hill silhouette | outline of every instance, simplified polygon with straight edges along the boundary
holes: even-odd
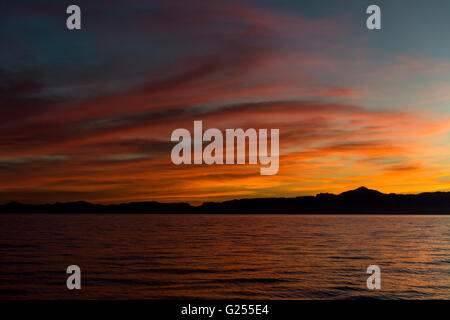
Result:
[[[325,214],[450,214],[450,192],[432,192],[417,194],[386,194],[363,187],[348,191],[337,195],[329,193],[321,193],[314,196],[303,196],[291,198],[257,198],[233,200],[221,202],[206,202],[199,206],[193,206],[187,203],[136,202],[106,205],[89,203],[84,201],[36,205],[24,204],[17,202],[0,205],[0,213],[86,213],[163,214],[192,214],[196,213],[211,214]]]

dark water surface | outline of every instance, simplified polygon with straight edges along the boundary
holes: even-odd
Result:
[[[299,215],[71,215],[12,215],[0,215],[0,299],[49,299],[68,298],[105,299],[217,298],[278,299],[342,299],[366,297],[402,299],[450,299],[450,216],[341,216]],[[66,267],[73,264],[79,265],[82,271],[82,290],[69,291],[66,287]],[[371,263],[381,267],[381,291],[371,291],[366,288],[366,269]]]

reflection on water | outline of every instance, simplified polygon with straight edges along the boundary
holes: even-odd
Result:
[[[92,298],[145,299],[178,298],[192,298],[303,299],[340,299],[366,297],[405,299],[450,299],[450,216],[345,216],[269,215],[0,215],[0,299]],[[70,291],[66,289],[66,267],[72,264],[80,265],[82,272],[82,291]],[[372,264],[380,265],[382,273],[381,291],[371,291],[366,288],[366,268]]]

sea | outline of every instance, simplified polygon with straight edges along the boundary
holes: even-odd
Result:
[[[276,215],[204,214],[200,215],[114,214],[0,214],[0,299],[262,299],[290,300],[333,299],[450,299],[450,216],[416,215]],[[80,266],[81,274],[81,290],[68,290],[66,283],[68,277],[67,268],[72,265]],[[372,265],[378,266],[380,271],[380,289],[369,289],[367,268]]]

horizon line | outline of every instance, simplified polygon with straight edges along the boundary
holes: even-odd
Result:
[[[34,206],[45,205],[66,204],[73,203],[89,203],[89,204],[106,206],[111,205],[119,205],[137,203],[149,203],[172,204],[187,204],[193,207],[199,207],[206,203],[226,203],[226,202],[243,200],[252,199],[291,199],[305,197],[316,197],[322,194],[326,194],[338,196],[345,193],[360,190],[374,191],[384,195],[417,195],[433,193],[449,193],[450,190],[446,191],[429,191],[414,193],[397,193],[395,192],[387,193],[374,189],[368,188],[364,186],[359,187],[354,189],[350,189],[346,191],[340,193],[320,192],[313,195],[304,195],[288,197],[287,196],[269,197],[258,197],[236,198],[227,200],[219,201],[206,201],[200,202],[199,200],[200,205],[193,205],[192,203],[184,201],[172,202],[163,202],[155,200],[139,201],[131,201],[125,202],[109,203],[93,202],[85,200],[79,200],[59,202],[59,201],[54,202],[34,203],[28,203],[22,202],[15,200],[10,201],[6,203],[1,203],[0,206],[3,206],[15,203],[23,205],[30,205]]]

